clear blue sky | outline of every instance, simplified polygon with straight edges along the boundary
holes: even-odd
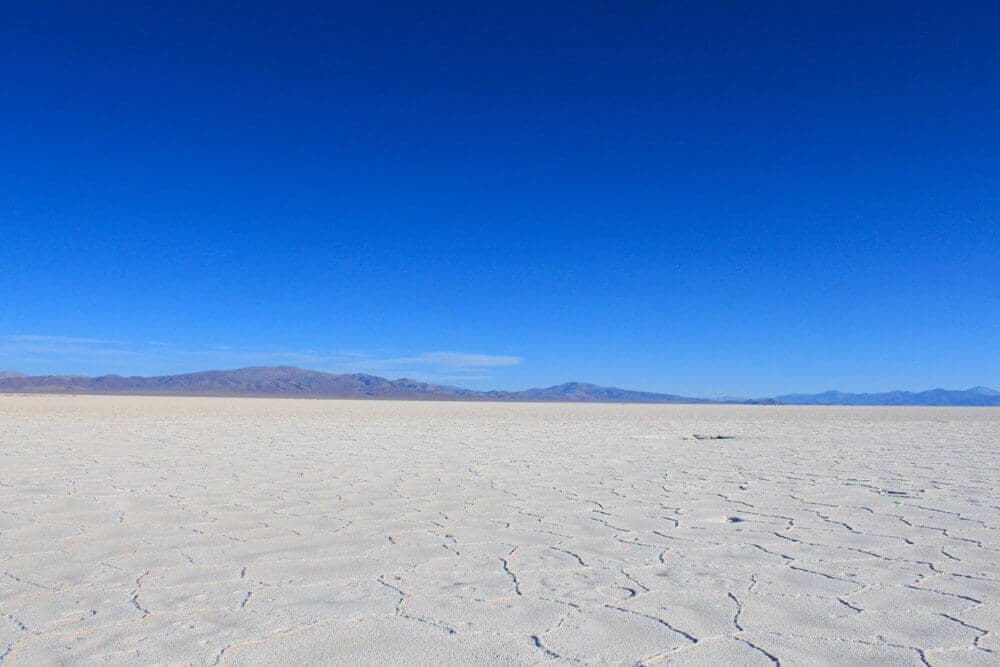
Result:
[[[472,387],[522,388],[573,380],[705,396],[759,396],[791,391],[1000,386],[1000,10],[996,3],[468,3],[272,3],[57,4],[28,2],[5,6],[0,41],[0,367],[30,372],[153,374],[286,362],[324,370],[413,376]]]

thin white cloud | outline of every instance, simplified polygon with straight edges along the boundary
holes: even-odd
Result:
[[[436,367],[450,369],[477,369],[516,366],[524,362],[520,356],[482,354],[445,351],[436,351],[419,354],[414,356],[377,359],[364,359],[361,363],[370,368],[383,367]]]
[[[132,357],[143,354],[131,344],[123,341],[81,337],[34,335],[0,335],[0,354],[16,356],[31,355],[42,355],[57,359],[70,357],[81,358],[101,358],[119,356]]]
[[[395,379],[407,377],[424,382],[436,384],[447,384],[477,381],[490,380],[494,376],[488,375],[460,374],[456,375],[427,373],[417,373],[417,377],[412,377],[413,374],[403,372],[401,373],[387,373],[388,376]]]
[[[473,381],[490,379],[490,370],[520,365],[524,362],[520,356],[450,351],[432,351],[394,357],[356,350],[326,351],[313,349],[293,350],[278,348],[246,348],[213,342],[202,346],[188,346],[159,341],[133,342],[81,337],[34,335],[0,335],[0,355],[11,358],[2,360],[8,365],[30,360],[34,366],[42,364],[53,372],[73,372],[78,368],[86,368],[99,374],[109,372],[151,374],[170,372],[180,365],[191,370],[248,366],[293,365],[339,373],[366,372],[395,378],[408,377],[428,381]]]
[[[33,335],[6,335],[0,336],[0,340],[15,342],[30,343],[39,343],[75,345],[125,345],[129,343],[121,341],[80,337],[53,336]]]
[[[430,352],[419,356],[414,359],[447,367],[468,367],[472,368],[503,367],[520,365],[523,361],[520,356],[504,355],[474,354],[454,352]]]

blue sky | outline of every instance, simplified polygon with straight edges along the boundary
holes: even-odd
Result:
[[[761,396],[791,391],[1000,386],[1000,57],[1000,10],[992,3],[561,3],[323,3],[314,5],[174,3],[158,7],[40,3],[7,8],[0,31],[0,367],[30,372],[150,374],[279,363],[510,389],[575,380],[704,396]]]

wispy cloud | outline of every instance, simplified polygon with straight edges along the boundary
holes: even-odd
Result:
[[[28,334],[0,335],[0,365],[35,372],[78,372],[90,374],[118,373],[147,375],[214,368],[219,369],[257,365],[294,365],[332,372],[366,372],[395,378],[406,377],[435,382],[455,382],[489,380],[493,371],[523,364],[521,356],[454,351],[433,351],[393,355],[354,350],[291,349],[265,346],[252,348],[211,342],[203,345],[185,345],[156,340],[134,342],[95,338]]]
[[[418,367],[429,366],[453,369],[477,369],[512,366],[520,365],[523,361],[520,356],[496,355],[442,351],[434,351],[411,356],[362,360],[366,367]]]
[[[355,356],[349,361],[355,369],[395,378],[406,377],[433,382],[472,382],[492,379],[492,371],[522,364],[524,360],[519,356],[447,351],[433,351],[403,356]]]
[[[59,336],[31,335],[23,335],[10,335],[0,336],[0,341],[4,341],[32,343],[69,344],[92,345],[125,345],[125,342],[121,341],[91,338]]]
[[[37,335],[20,334],[22,335],[0,335],[0,354],[16,358],[20,356],[34,355],[33,359],[48,357],[60,358],[73,356],[99,358],[115,355],[120,356],[127,356],[139,354],[138,350],[125,341],[80,337]]]

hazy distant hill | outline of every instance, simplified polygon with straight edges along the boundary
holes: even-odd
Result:
[[[665,394],[631,391],[579,383],[573,383],[518,392],[496,391],[478,391],[403,379],[392,380],[365,374],[333,374],[286,366],[276,367],[254,367],[223,371],[209,371],[176,375],[147,377],[99,376],[13,376],[0,379],[0,391],[23,393],[95,393],[120,394],[223,395],[239,395],[445,400],[498,400],[608,402],[704,402],[700,400]]]
[[[146,377],[109,375],[96,377],[80,376],[25,376],[0,379],[0,391],[54,393],[138,393],[192,395],[250,395],[340,397],[427,398],[462,398],[478,392],[456,388],[446,387],[405,379],[391,381],[380,377],[363,374],[332,374],[287,366],[277,367],[254,367],[223,371],[208,371],[176,375]]]
[[[611,387],[604,387],[586,383],[570,382],[546,388],[537,388],[511,393],[520,400],[559,401],[584,401],[661,403],[674,402],[712,402],[706,399],[693,398],[674,395],[627,390]]]
[[[1000,406],[1000,391],[980,386],[964,390],[956,390],[934,389],[921,392],[897,391],[878,393],[847,393],[836,391],[829,391],[817,394],[791,394],[777,397],[773,400],[783,403],[806,404],[894,406]]]
[[[146,377],[109,375],[96,377],[68,375],[30,376],[13,371],[0,371],[0,393],[69,393],[264,396],[407,399],[414,400],[471,400],[658,403],[691,403],[742,402],[737,400],[715,401],[669,394],[635,391],[576,382],[519,391],[480,391],[427,383],[409,379],[392,380],[367,374],[334,374],[287,366],[274,367],[253,367],[222,371],[208,371],[175,375]],[[743,402],[758,404],[864,405],[883,406],[925,405],[950,406],[1000,406],[1000,392],[985,386],[960,391],[937,389],[916,393],[901,391],[883,393],[857,394],[830,391],[819,394],[795,394]]]

